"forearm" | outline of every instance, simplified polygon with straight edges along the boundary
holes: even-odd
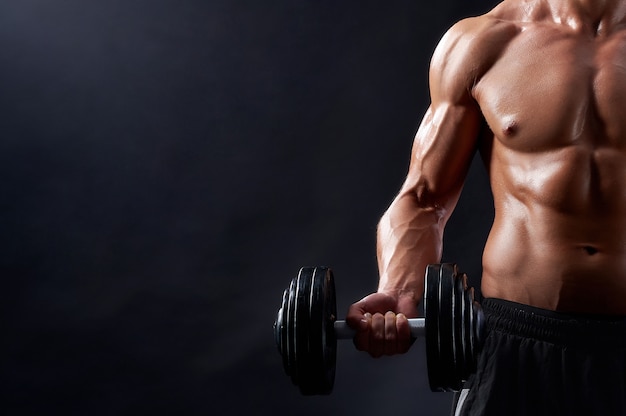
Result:
[[[380,277],[378,291],[390,294],[395,297],[411,297],[415,303],[419,303],[423,296],[425,270],[428,264],[440,262],[442,251],[443,229],[445,220],[445,216],[442,209],[422,203],[415,192],[406,192],[398,195],[381,219],[378,227],[377,244],[377,254]]]

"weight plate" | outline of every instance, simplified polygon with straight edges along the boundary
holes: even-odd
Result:
[[[466,278],[464,274],[459,274],[457,270],[457,274],[454,280],[455,293],[454,304],[454,312],[453,317],[455,337],[455,369],[456,377],[459,381],[463,381],[466,379],[465,368],[466,364],[465,349],[465,331],[464,322],[465,310],[464,306],[465,302],[465,295],[464,291],[465,287],[464,281]]]
[[[334,326],[337,316],[336,293],[335,291],[334,276],[331,269],[326,269],[324,276],[324,292],[323,296],[326,300],[324,303],[324,318],[322,332],[324,341],[323,344],[324,360],[323,367],[325,371],[325,375],[326,387],[323,393],[330,393],[334,385],[336,367],[337,347],[337,340]]]
[[[469,340],[470,344],[472,361],[471,363],[471,367],[475,367],[475,363],[478,352],[476,346],[478,340],[476,336],[476,309],[474,303],[474,289],[470,288],[467,293],[469,304],[470,302],[469,325],[470,329],[469,334]]]
[[[438,317],[440,365],[442,373],[441,376],[443,380],[440,390],[445,391],[455,391],[459,389],[456,371],[455,352],[456,345],[454,324],[455,306],[455,288],[456,266],[448,263],[441,264],[439,295],[439,313]]]
[[[336,304],[333,273],[328,267],[317,267],[313,270],[309,306],[310,304],[309,364],[311,368],[309,372],[310,378],[301,381],[300,390],[305,395],[316,395],[329,394],[332,390],[334,384],[336,360],[337,341],[335,336],[334,325],[336,318]]]
[[[287,362],[286,369],[287,374],[291,377],[292,382],[296,383],[297,377],[295,373],[295,358],[296,360],[295,351],[295,309],[296,287],[296,279],[294,278],[290,283],[288,291],[287,308],[284,323],[286,329],[285,333],[286,359]]]
[[[463,324],[465,328],[464,342],[465,346],[465,359],[468,364],[468,368],[471,368],[471,364],[474,360],[472,348],[472,309],[471,288],[466,288],[463,295],[464,305],[464,311]]]
[[[478,358],[483,346],[485,336],[486,326],[484,315],[482,307],[478,302],[473,300],[474,324],[474,334],[475,342],[473,345],[473,350],[474,352],[471,371],[475,371]],[[472,294],[472,299],[474,299],[473,292]]]
[[[425,317],[425,338],[427,362],[427,370],[430,387],[432,391],[439,391],[443,381],[441,377],[442,370],[440,365],[441,361],[439,346],[439,326],[438,322],[439,310],[439,293],[441,265],[437,264],[432,264],[427,266],[425,277],[424,313]]]
[[[464,335],[464,345],[465,367],[465,371],[468,377],[473,371],[474,356],[472,342],[473,344],[473,338],[472,334],[473,328],[473,289],[467,287],[467,282],[466,285],[463,296],[464,300],[464,315],[463,319]]]
[[[276,320],[274,323],[274,334],[275,342],[282,359],[284,369],[289,376],[289,370],[287,366],[286,351],[286,339],[285,317],[287,309],[288,294],[288,290],[284,290],[282,298],[281,306],[278,311]]]
[[[302,384],[315,377],[315,370],[310,364],[309,341],[309,337],[311,333],[309,312],[310,308],[310,303],[311,285],[314,269],[312,268],[302,268],[297,277],[296,289],[294,323],[295,345],[295,370],[292,377],[295,384],[302,388]]]

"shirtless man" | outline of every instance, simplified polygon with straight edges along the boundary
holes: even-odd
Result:
[[[431,61],[430,82],[432,102],[416,135],[408,175],[400,192],[380,221],[378,233],[379,290],[352,305],[346,319],[357,330],[355,345],[375,357],[405,352],[410,344],[407,317],[415,317],[422,297],[425,265],[441,261],[443,229],[459,197],[473,154],[479,150],[487,168],[495,203],[495,219],[483,253],[482,291],[489,330],[478,369],[461,394],[456,414],[571,414],[626,415],[626,276],[626,0],[505,0],[485,15],[460,21],[444,35]]]

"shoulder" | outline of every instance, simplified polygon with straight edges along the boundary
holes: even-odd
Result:
[[[493,65],[501,55],[511,40],[521,32],[521,26],[514,20],[505,18],[497,9],[488,14],[459,21],[446,32],[435,49],[430,66],[430,86],[444,93],[461,93],[470,91],[478,81]]]

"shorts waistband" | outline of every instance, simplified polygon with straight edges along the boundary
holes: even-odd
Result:
[[[556,312],[500,299],[488,298],[481,301],[489,329],[502,331],[512,334],[558,344],[596,344],[600,345],[608,343],[620,348],[626,348],[626,316],[575,314]]]

